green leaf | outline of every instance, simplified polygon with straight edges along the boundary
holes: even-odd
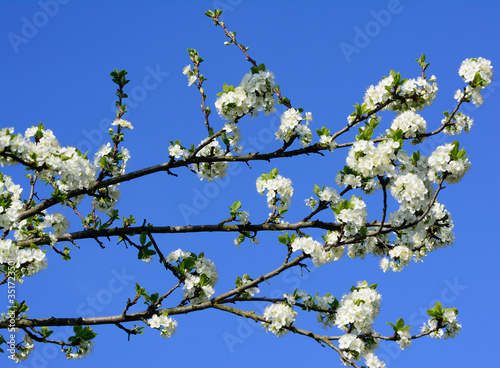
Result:
[[[235,87],[231,85],[229,85],[225,83],[223,85],[223,92],[226,93],[233,92],[235,91]]]
[[[435,306],[434,307],[435,310],[439,312],[443,312],[443,310],[442,306],[440,302],[436,302]]]
[[[151,295],[149,299],[152,306],[154,304],[158,301],[159,295],[159,293],[154,293],[152,294]]]
[[[398,331],[401,331],[405,326],[404,320],[401,318],[399,318],[396,323],[396,327]]]
[[[210,282],[210,278],[204,273],[200,275],[200,280],[199,284],[201,288],[202,287],[208,285]]]
[[[143,297],[147,295],[145,289],[146,288],[139,287],[141,286],[137,283],[135,283],[135,286],[136,294]]]
[[[260,72],[258,71],[265,71],[266,69],[265,65],[264,64],[260,64],[260,65],[256,67],[254,66],[251,67],[251,72],[252,74],[256,74]]]
[[[226,146],[229,146],[230,144],[230,142],[226,135],[227,134],[225,134],[221,136],[221,138],[223,142]]]
[[[313,193],[317,195],[318,195],[318,194],[321,190],[321,188],[316,184],[315,183]]]
[[[238,276],[235,282],[236,287],[239,287],[243,285],[243,282],[240,276]]]
[[[369,122],[365,122],[365,126],[363,127],[359,127],[358,130],[360,134],[356,136],[356,140],[358,141],[363,140],[369,140],[372,138],[374,130],[379,124],[379,123],[378,119],[371,118]]]
[[[144,233],[141,233],[140,237],[140,241],[141,245],[144,245],[146,241],[147,233],[143,232]]]
[[[84,340],[89,341],[96,337],[98,335],[88,326],[86,326],[81,332],[79,336],[80,338]]]
[[[420,151],[417,151],[413,153],[411,157],[411,161],[414,166],[416,166],[418,162],[420,159]]]

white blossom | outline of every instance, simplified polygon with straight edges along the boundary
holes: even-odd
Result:
[[[123,119],[115,119],[111,125],[118,126],[122,128],[133,129],[132,123],[128,121]]]
[[[264,311],[264,317],[270,322],[262,322],[262,327],[279,337],[283,336],[290,331],[283,327],[288,327],[292,325],[296,318],[297,314],[289,305],[281,303],[277,303],[267,306]]]
[[[166,315],[160,315],[154,314],[152,318],[148,320],[148,323],[151,328],[159,329],[161,332],[161,336],[165,338],[165,337],[169,338],[176,332],[177,328],[178,322],[171,318]]]

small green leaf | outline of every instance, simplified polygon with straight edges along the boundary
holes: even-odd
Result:
[[[396,323],[396,327],[398,331],[401,331],[405,326],[404,320],[401,318],[399,318]]]
[[[233,211],[236,211],[241,208],[241,202],[239,201],[235,201],[237,202],[234,202],[232,207]]]

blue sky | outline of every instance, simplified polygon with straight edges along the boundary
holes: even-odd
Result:
[[[293,105],[314,113],[313,128],[341,129],[356,102],[361,102],[365,91],[393,69],[410,79],[421,74],[415,60],[424,52],[430,65],[427,75],[436,74],[439,90],[436,102],[422,113],[430,128],[439,126],[443,111],[454,108],[453,92],[464,85],[457,71],[463,59],[474,57],[490,58],[495,71],[500,62],[498,45],[500,3],[493,1],[270,1],[231,0],[199,1],[0,1],[0,25],[2,126],[13,126],[19,132],[41,122],[55,133],[62,145],[72,145],[92,154],[109,139],[106,132],[114,116],[115,88],[108,75],[115,68],[129,70],[129,113],[124,117],[134,123],[134,130],[126,133],[124,144],[132,153],[127,172],[167,161],[168,140],[180,139],[185,146],[199,143],[205,136],[198,90],[188,86],[181,69],[189,63],[187,48],[196,48],[204,59],[201,72],[209,79],[204,85],[211,108],[224,83],[237,85],[250,66],[236,48],[222,45],[226,37],[203,13],[217,6],[225,11],[223,19],[258,63],[265,63]],[[260,287],[271,297],[300,288],[314,294],[330,292],[339,298],[359,279],[378,284],[383,299],[380,317],[374,329],[391,335],[387,322],[402,317],[414,326],[414,333],[426,319],[425,310],[436,301],[458,308],[463,331],[453,340],[419,339],[402,353],[396,344],[382,345],[378,355],[391,367],[494,366],[490,349],[496,349],[498,278],[496,274],[498,240],[493,232],[498,218],[496,135],[496,107],[500,102],[499,83],[494,80],[480,109],[466,105],[462,111],[475,119],[471,133],[459,137],[473,165],[463,181],[444,190],[439,199],[451,211],[455,224],[456,245],[432,253],[423,263],[413,264],[399,274],[381,272],[377,259],[353,260],[346,258],[302,276],[293,270]],[[257,325],[214,310],[176,317],[179,331],[169,340],[162,339],[158,332],[150,329],[128,342],[126,334],[114,327],[96,326],[95,350],[85,361],[68,362],[54,347],[38,346],[30,359],[17,367],[29,367],[185,365],[224,366],[325,365],[342,366],[336,353],[305,337],[288,335],[278,339]],[[255,221],[264,220],[268,212],[264,199],[255,192],[255,178],[275,167],[294,182],[295,193],[288,220],[300,220],[308,210],[303,201],[311,195],[314,184],[334,186],[335,172],[343,167],[347,150],[338,150],[332,155],[266,162],[235,166],[226,181],[207,185],[187,170],[177,170],[177,178],[162,173],[121,185],[120,214],[159,225],[215,224],[228,217],[227,206],[239,199]],[[135,281],[149,292],[169,290],[173,282],[156,261],[148,264],[137,261],[136,251],[110,241],[102,251],[94,241],[80,241],[68,263],[49,253],[49,268],[18,286],[18,298],[27,300],[31,317],[113,315],[121,313],[128,297],[133,298]],[[164,253],[180,248],[198,253],[202,251],[217,264],[220,277],[216,292],[229,289],[237,276],[246,273],[256,276],[280,264],[284,251],[277,246],[277,234],[261,234],[259,246],[244,242],[240,251],[234,245],[230,234],[157,236]],[[279,115],[243,121],[241,128],[253,151],[268,152],[278,147],[270,133],[277,128]],[[454,139],[440,136],[431,139],[420,148],[428,156],[435,146]],[[302,313],[296,325],[321,332],[312,316]],[[380,214],[380,201],[367,198],[371,219]],[[21,170],[8,168],[4,170],[24,184]],[[78,218],[67,214],[74,230],[80,229]],[[219,128],[223,123],[214,113],[212,123]],[[5,356],[1,366],[15,366]],[[262,304],[249,307],[262,312]],[[335,328],[327,333],[340,335]]]

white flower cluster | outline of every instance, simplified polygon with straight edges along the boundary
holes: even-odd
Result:
[[[152,318],[148,320],[148,323],[151,328],[160,329],[161,333],[161,336],[165,338],[165,337],[169,338],[176,332],[178,323],[177,321],[171,318],[166,315],[160,315],[154,314]]]
[[[40,126],[38,127],[32,127],[26,130],[24,142],[16,146],[8,146],[11,152],[25,161],[42,169],[36,174],[42,181],[47,181],[54,177],[60,176],[54,183],[60,191],[65,192],[75,189],[81,189],[89,186],[95,180],[96,168],[73,147],[61,147],[59,143],[51,130],[45,130]],[[30,141],[33,137],[35,142]]]
[[[411,346],[411,334],[408,329],[403,331],[398,331],[397,334],[397,341],[399,345],[401,350],[403,350],[408,347]]]
[[[413,173],[407,173],[396,177],[391,186],[391,193],[396,200],[401,204],[401,210],[409,210],[413,212],[424,207],[428,202],[428,190],[423,180],[417,175]]]
[[[487,83],[491,83],[493,74],[492,70],[491,61],[488,60],[481,57],[477,58],[473,58],[464,60],[461,65],[459,69],[459,75],[468,83],[473,81],[478,72],[481,78]]]
[[[466,115],[461,112],[457,112],[452,118],[450,123],[445,128],[444,133],[448,135],[459,135],[464,130],[467,134],[473,125],[473,119]],[[449,117],[445,117],[441,122],[443,125]]]
[[[353,188],[357,188],[362,186],[363,184],[363,188],[367,188],[366,187],[362,181],[362,177],[360,175],[356,175],[352,173],[346,173],[342,171],[338,171],[335,180],[337,184],[341,187],[344,186],[350,186]],[[374,184],[371,186],[375,189],[377,187],[376,183],[373,179],[371,180]]]
[[[293,294],[285,293],[283,295],[284,299],[285,298],[287,303],[291,306],[295,305],[297,302],[302,301],[302,303],[305,307],[305,308],[308,312],[310,308],[314,306],[314,298],[309,294],[303,290],[296,290]]]
[[[331,231],[329,230],[326,235],[322,236],[326,244],[330,249],[328,252],[331,252],[333,259],[333,261],[337,261],[341,259],[344,255],[345,254],[345,250],[344,246],[337,246],[338,242],[340,238],[340,233],[337,231]]]
[[[382,368],[386,366],[386,363],[382,361],[374,354],[375,346],[371,346],[367,348],[364,342],[359,338],[355,335],[348,333],[339,338],[339,348],[343,350],[347,349],[347,352],[344,351],[344,355],[350,360],[357,361],[364,357],[367,368]],[[341,360],[344,365],[349,365],[343,360]]]
[[[254,287],[248,288],[243,291],[240,295],[240,296],[249,298],[254,296],[254,295],[259,293],[260,291],[255,285]],[[237,279],[237,284],[236,282],[237,287],[240,287],[245,285],[253,281],[248,274],[244,274],[243,277]]]
[[[336,190],[330,187],[324,187],[323,189],[319,189],[319,185],[316,191],[316,186],[314,193],[317,195],[318,199],[312,197],[305,200],[307,206],[309,206],[313,211],[319,203],[319,201],[325,202],[329,202],[331,206],[335,206],[340,201],[340,197]]]
[[[395,245],[389,252],[389,257],[393,260],[389,265],[393,271],[401,271],[411,260],[413,256],[413,252],[408,246],[404,245]],[[386,267],[385,264],[388,261],[384,261],[384,267]]]
[[[284,142],[288,142],[295,133],[299,137],[301,145],[305,147],[311,144],[312,140],[312,134],[310,129],[308,125],[312,120],[312,115],[310,112],[306,112],[304,118],[299,110],[294,108],[290,108],[282,114],[280,122],[280,126],[278,130],[275,134],[276,135],[276,139]]]
[[[391,91],[394,80],[393,76],[390,75],[389,77],[384,77],[376,86],[372,85],[368,88],[365,94],[363,103],[367,105],[367,109],[371,110],[376,109],[377,105],[381,105],[388,101],[391,96]]]
[[[288,327],[292,325],[296,318],[297,314],[289,305],[282,303],[278,303],[267,306],[264,311],[264,316],[269,322],[262,322],[262,327],[271,332],[277,336],[280,337],[288,333],[290,331],[283,327]]]
[[[54,231],[54,235],[56,236],[60,236],[66,233],[67,233],[67,229],[69,228],[69,222],[65,216],[60,213],[56,213],[48,215],[44,214],[44,224],[43,228],[52,227]]]
[[[242,138],[241,137],[239,129],[236,124],[237,123],[231,122],[227,123],[225,123],[224,128],[226,132],[226,136],[228,140],[231,147],[233,147],[233,151],[238,152],[236,153],[241,153],[243,148],[242,146],[238,146],[238,142],[240,142]]]
[[[390,259],[384,258],[380,261],[380,266],[384,272],[390,269],[395,272],[402,271],[402,268],[408,264],[411,259],[418,261],[428,253],[440,248],[447,246],[454,242],[453,223],[450,213],[440,203],[434,203],[429,213],[424,219],[394,241],[395,245],[388,253]],[[406,223],[415,221],[416,215],[410,211],[401,209],[396,212],[391,214],[389,220],[392,226],[399,226],[406,222]]]
[[[190,86],[197,81],[197,77],[195,73],[191,68],[191,65],[187,65],[187,66],[183,68],[183,73],[188,79],[188,86]]]
[[[33,341],[32,339],[29,335],[25,334],[23,337],[23,345],[18,344],[17,347],[16,345],[18,351],[14,354],[14,360],[17,364],[18,363],[27,359],[30,354],[35,350],[35,346]]]
[[[429,179],[435,183],[439,183],[443,175],[446,174],[445,181],[451,184],[459,182],[462,178],[469,170],[471,165],[468,159],[465,157],[458,159],[452,159],[452,150],[454,150],[457,144],[451,144],[450,143],[440,146],[438,146],[428,159],[429,170],[428,175]]]
[[[180,146],[182,145],[176,144],[174,145],[169,146],[168,150],[169,156],[173,156],[175,158],[182,158],[180,157],[186,158],[187,156],[187,151]]]
[[[269,71],[262,71],[262,70],[255,73],[248,73],[242,78],[241,85],[247,94],[247,97],[250,102],[250,106],[256,111],[260,111],[264,110],[266,116],[277,111],[274,107],[275,102],[273,92],[275,86],[274,79],[274,74]]]
[[[464,60],[459,69],[459,75],[469,84],[465,89],[465,97],[473,102],[476,106],[480,106],[484,101],[480,93],[482,89],[489,85],[491,83],[493,74],[491,63],[489,60],[480,57],[478,58],[473,58]],[[458,89],[455,95],[455,99],[459,100],[464,96],[464,92]]]
[[[340,197],[335,189],[329,188],[331,187],[327,187],[318,192],[318,197],[320,201],[337,203],[339,201]]]
[[[102,145],[100,149],[96,153],[94,157],[94,167],[106,170],[111,176],[116,176],[125,174],[126,165],[131,156],[129,150],[126,148],[121,148],[121,152],[118,152],[115,159],[112,158],[113,152],[113,148],[109,142],[105,145]]]
[[[396,175],[394,162],[400,143],[391,139],[380,142],[376,147],[373,141],[361,140],[354,143],[349,152],[346,162],[349,167],[366,178],[372,178],[378,175],[383,176],[385,175],[390,177]],[[347,185],[346,178],[341,178],[342,183]],[[354,183],[351,182],[352,187]]]
[[[350,208],[346,208],[341,210],[339,214],[336,214],[337,221],[345,224],[344,230],[344,234],[346,237],[357,234],[361,227],[365,224],[367,220],[367,216],[366,205],[362,199],[353,195],[350,201]]]
[[[115,126],[119,126],[119,127],[128,129],[132,130],[133,128],[132,123],[128,121],[120,118],[121,119],[115,119],[111,125]]]
[[[453,338],[461,332],[462,325],[458,323],[457,317],[457,313],[456,309],[452,308],[444,308],[444,311],[441,324],[442,326],[446,325],[446,327],[437,329],[436,331],[432,332],[429,336],[433,338],[439,339],[443,338],[445,339],[449,338]],[[421,331],[423,332],[427,332],[434,329],[438,326],[438,321],[435,317],[431,317],[427,323],[422,326]]]
[[[298,250],[302,251],[306,254],[310,256],[315,266],[318,267],[325,264],[339,259],[335,251],[330,250],[326,251],[324,247],[317,241],[314,240],[310,237],[296,237],[291,244],[292,250],[294,252]]]
[[[352,333],[356,335],[361,334],[367,334],[371,332],[374,321],[378,316],[380,307],[381,296],[374,288],[370,287],[366,281],[362,282],[358,282],[358,284],[351,293],[344,295],[341,301],[341,306],[338,308],[335,323],[337,327],[344,331]]]
[[[249,113],[252,109],[252,107],[245,91],[242,86],[238,86],[233,91],[229,91],[223,94],[216,100],[215,105],[217,109],[220,116],[229,121],[233,121]]]
[[[93,349],[93,346],[91,341],[89,341],[81,339],[78,345],[69,347],[68,348],[62,349],[62,352],[66,354],[65,355],[67,359],[82,359],[86,357],[90,354]]]
[[[334,304],[335,298],[331,294],[327,293],[325,296],[321,297],[317,296],[315,301],[318,308],[325,311],[332,310]],[[322,328],[326,329],[333,326],[335,322],[335,313],[319,312],[317,316],[317,321],[322,324]]]
[[[19,213],[23,208],[23,203],[21,198],[22,188],[18,185],[14,184],[11,177],[0,174],[0,228],[9,229],[16,224]]]
[[[397,99],[381,110],[387,109],[392,111],[401,112],[409,110],[420,111],[427,105],[431,105],[435,98],[438,88],[436,83],[430,83],[436,80],[434,75],[428,80],[421,77],[406,80],[402,85],[395,86],[395,80],[393,75],[384,78],[375,86],[370,86],[367,90],[364,97],[364,102],[368,110],[372,110],[388,101],[393,94],[403,97],[404,101]]]
[[[398,115],[393,121],[390,128],[394,131],[401,129],[403,132],[403,136],[409,138],[415,138],[417,134],[422,134],[426,132],[427,126],[426,121],[418,114],[413,111],[409,110]]]
[[[114,150],[110,143],[105,144],[96,153],[94,159],[94,166],[108,173],[113,177],[125,174],[126,165],[130,157],[129,149],[122,147],[120,152],[113,154]],[[112,185],[98,190],[99,196],[93,198],[92,203],[98,211],[105,213],[114,207],[120,198],[120,191],[118,188],[120,184]]]
[[[64,215],[60,213],[48,214],[45,209],[33,222],[31,227],[26,226],[27,222],[26,219],[19,222],[14,236],[16,240],[25,240],[37,233],[38,236],[49,236],[52,245],[55,245],[57,241],[56,237],[67,233],[67,229],[69,228],[69,222]],[[45,230],[51,226],[54,232],[45,232]]]
[[[197,163],[192,165],[193,170],[196,172],[200,180],[206,179],[210,182],[216,179],[221,178],[227,175],[226,171],[229,166],[228,162],[224,161],[220,161],[216,162],[209,162]],[[224,152],[220,146],[219,142],[215,139],[205,146],[197,153],[197,157],[224,156]],[[205,143],[206,139],[201,142],[201,144]]]
[[[8,265],[13,266],[22,273],[20,275],[29,277],[47,267],[46,257],[44,252],[37,248],[33,248],[21,249],[9,239],[4,240],[0,240],[0,265]],[[17,279],[15,280],[22,283],[23,279]]]
[[[193,253],[189,252],[185,252],[180,249],[170,253],[166,258],[167,262],[171,263],[176,262],[180,264],[181,259],[191,258],[195,259],[193,267],[182,271],[185,277],[183,289],[184,291],[184,299],[189,301],[193,304],[197,304],[209,300],[210,298],[215,292],[213,288],[218,280],[218,274],[214,263],[210,260],[204,257],[203,253],[197,256]]]
[[[233,121],[247,114],[251,113],[256,116],[256,112],[264,110],[266,116],[276,111],[274,107],[275,102],[273,92],[275,86],[274,81],[274,75],[270,72],[261,70],[255,73],[249,73],[244,76],[239,86],[221,94],[215,103],[217,109],[220,116],[229,121]]]
[[[277,174],[276,168],[276,175],[263,174],[257,179],[256,184],[256,189],[259,194],[264,195],[264,193],[267,189],[267,203],[269,208],[272,210],[279,200],[279,208],[286,210],[291,203],[291,199],[293,195],[293,189],[291,180],[282,176]]]
[[[329,135],[322,135],[321,134],[319,143],[328,146],[328,148],[332,153],[337,146],[337,145],[333,138],[333,136]]]
[[[100,195],[98,197],[94,197],[92,201],[92,205],[100,212],[104,213],[112,209],[116,205],[120,198],[120,191],[118,188],[119,184],[115,185],[111,185],[105,188],[99,189],[98,191]]]
[[[430,205],[435,192],[432,183],[439,183],[443,176],[448,183],[454,183],[460,180],[470,167],[470,163],[465,156],[465,150],[458,151],[458,141],[438,147],[429,158],[416,152],[410,157],[403,152],[386,146],[384,159],[374,153],[376,148],[374,144],[368,141],[359,141],[354,144],[347,160],[348,166],[338,174],[336,179],[339,184],[359,185],[366,193],[367,179],[362,175],[379,175],[387,178],[392,195],[400,204],[400,208],[389,216],[390,224],[395,227],[415,222]],[[348,256],[353,257],[363,257],[368,254],[389,256],[382,260],[380,265],[383,270],[401,271],[411,260],[420,261],[427,253],[450,244],[454,241],[453,223],[449,214],[442,205],[435,203],[424,220],[419,222],[405,232],[399,233],[395,239],[390,239],[387,235],[382,238],[369,237],[360,243],[352,243],[348,245]],[[345,236],[355,235],[366,222],[366,213],[357,213],[351,206],[341,202],[340,206],[332,207],[339,222],[349,221],[352,225],[345,227]],[[380,241],[394,244],[389,248],[380,248]],[[319,203],[311,198],[306,202],[313,208]]]
[[[385,362],[380,360],[373,352],[369,352],[364,354],[365,361],[367,368],[383,368],[387,367]]]
[[[378,256],[382,254],[381,248],[377,246],[379,240],[383,241],[384,237],[387,242],[389,236],[380,235],[376,237],[367,237],[364,241],[356,243],[352,243],[348,244],[347,251],[349,257],[355,259],[353,258],[357,258],[364,259],[366,255],[371,254]],[[370,230],[369,228],[366,230]]]

